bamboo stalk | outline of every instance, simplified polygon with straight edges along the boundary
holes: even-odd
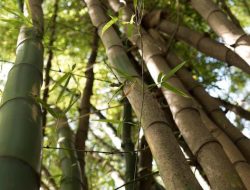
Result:
[[[140,152],[139,159],[139,177],[141,177],[149,174],[152,173],[152,164],[153,158],[150,150],[148,147],[147,141],[146,140],[144,136],[142,136],[140,144],[140,149],[145,149],[144,151]],[[139,190],[146,190],[144,189],[150,190],[152,189],[152,185],[154,180],[153,176],[148,176],[148,177],[143,179],[139,181]]]
[[[83,150],[85,150],[85,144],[88,136],[89,126],[89,115],[91,107],[90,100],[90,99],[92,95],[92,90],[94,82],[94,77],[93,66],[96,60],[98,49],[98,43],[99,39],[98,37],[97,30],[94,29],[92,47],[91,53],[88,62],[87,66],[87,70],[85,74],[88,77],[84,88],[80,107],[79,115],[84,117],[80,117],[79,122],[79,123],[76,134],[75,145],[76,149]],[[85,172],[85,157],[84,152],[80,151],[78,153],[77,151],[78,160],[80,164],[84,187],[83,186],[83,190],[88,190],[88,183],[87,178]]]
[[[62,177],[61,179],[60,190],[82,190],[84,186],[82,179],[80,166],[78,161],[76,152],[74,148],[74,144],[73,133],[70,128],[67,122],[67,118],[64,116],[60,116],[57,121],[58,127],[57,134],[58,132],[58,145],[60,149],[59,150],[60,163],[62,171]],[[57,111],[60,112],[62,111]]]
[[[125,177],[126,181],[124,182],[128,182],[134,179],[137,170],[136,167],[136,156],[134,152],[134,144],[132,140],[132,127],[133,127],[131,123],[132,123],[132,109],[127,99],[125,99],[124,103],[123,120],[122,139],[122,146],[124,150],[124,151],[131,152],[131,154],[125,154],[125,168],[126,166],[125,173]],[[134,184],[136,183],[131,183],[125,186],[125,188],[126,190],[130,190],[137,186]]]
[[[158,166],[162,178],[166,186],[172,189],[201,189],[185,160],[185,159],[178,146],[174,136],[169,127],[162,111],[159,107],[156,101],[149,92],[143,90],[147,86],[138,78],[132,80],[128,80],[120,73],[117,70],[121,71],[127,75],[132,76],[138,76],[136,72],[133,68],[128,58],[121,42],[121,41],[112,27],[110,27],[102,34],[102,29],[108,20],[104,13],[100,3],[98,0],[85,0],[93,24],[98,28],[99,34],[106,49],[109,60],[116,73],[121,81],[124,82],[124,92],[128,99],[141,123],[150,148]],[[142,97],[144,101],[142,103]]]
[[[157,27],[160,31],[164,32],[170,35],[175,34],[174,37],[187,43],[187,44],[192,46],[201,52],[205,53],[207,55],[215,58],[221,61],[228,63],[229,66],[234,66],[249,74],[250,74],[250,66],[238,55],[233,51],[228,48],[222,44],[213,40],[206,35],[192,30],[188,28],[183,26],[179,26],[169,21],[164,19],[165,20],[161,20]],[[144,20],[146,20],[150,22],[149,18]]]
[[[191,4],[196,11],[207,21],[210,26],[218,36],[222,37],[226,44],[230,45],[235,51],[238,54],[250,65],[250,36],[245,33],[242,29],[238,27],[232,22],[228,19],[226,14],[211,0],[191,0]]]
[[[22,27],[20,31],[17,44],[15,64],[9,72],[8,77],[3,94],[0,109],[0,189],[39,189],[40,185],[40,172],[41,162],[40,158],[41,150],[42,131],[41,108],[36,99],[40,94],[40,90],[42,82],[43,58],[43,46],[41,40],[43,34],[38,32],[42,30],[43,25],[37,25],[32,28]],[[29,1],[31,11],[34,11],[35,7],[33,6],[35,3],[37,11],[36,15],[41,15],[40,20],[43,20],[42,14],[41,1]],[[33,22],[36,16],[32,14]]]

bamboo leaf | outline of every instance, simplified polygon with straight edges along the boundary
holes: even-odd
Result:
[[[161,85],[163,87],[181,96],[183,96],[187,98],[190,98],[190,96],[189,96],[185,93],[179,89],[174,87],[175,86],[173,86],[166,82],[162,82]]]
[[[51,87],[50,93],[52,91],[59,86],[61,86],[64,81],[72,74],[70,73],[65,73],[59,80],[58,79],[52,88]]]
[[[74,93],[73,95],[72,93],[71,98],[68,106],[64,111],[64,113],[67,113],[70,109],[76,102],[78,100],[79,96],[77,98]]]
[[[101,34],[102,36],[107,29],[108,29],[114,24],[118,21],[118,17],[111,17],[112,19],[108,22],[106,23],[102,29],[102,34]]]
[[[72,75],[70,72],[69,74],[64,85],[63,86],[63,87],[57,99],[56,104],[60,101],[63,95],[66,90]]]
[[[157,78],[157,83],[161,83],[162,81],[162,77],[165,75],[161,72],[160,72]]]
[[[183,62],[172,69],[172,70],[162,77],[162,82],[164,82],[171,77],[180,69],[185,65],[186,61]]]

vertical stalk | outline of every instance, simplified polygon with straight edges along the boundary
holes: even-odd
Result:
[[[153,158],[150,150],[146,141],[145,137],[144,135],[141,139],[140,144],[140,149],[142,150],[139,155],[139,177],[145,176],[145,175],[153,173],[152,172],[152,164]],[[145,189],[149,190],[152,188],[153,180],[154,180],[153,176],[149,176],[147,177],[142,179],[139,183],[139,190],[145,190]]]
[[[87,80],[86,78],[86,83],[84,88],[79,112],[80,116],[79,123],[76,134],[75,144],[75,148],[81,150],[85,150],[85,144],[87,139],[89,127],[89,114],[91,106],[90,102],[90,98],[91,98],[94,79],[93,67],[96,60],[98,48],[98,37],[97,30],[95,30],[93,34],[93,38],[91,54],[90,55],[87,65],[86,73],[85,73]],[[78,151],[77,154],[78,160],[80,164],[83,179],[84,189],[82,190],[88,190],[88,183],[85,171],[85,156],[83,151]]]
[[[83,185],[80,167],[79,163],[77,159],[77,155],[75,150],[74,148],[74,144],[73,133],[70,128],[68,124],[67,119],[66,117],[61,115],[58,119],[57,124],[58,122],[58,131],[57,129],[58,137],[58,141],[59,151],[60,163],[62,171],[62,175],[60,187],[60,190],[82,190]]]
[[[15,64],[9,72],[8,77],[3,94],[0,109],[0,189],[11,189],[15,190],[22,189],[39,189],[40,185],[40,167],[41,163],[40,156],[41,151],[42,129],[41,110],[40,105],[36,102],[36,97],[39,97],[42,82],[43,60],[43,46],[41,41],[43,34],[43,15],[40,1],[30,0],[29,3],[32,14],[33,26],[32,28],[22,27],[20,31],[17,44]],[[34,13],[34,9],[36,9],[36,13]]]
[[[124,150],[125,151],[130,152],[132,153],[129,153],[125,154],[125,168],[126,166],[125,173],[125,181],[128,182],[133,180],[136,170],[136,165],[135,161],[136,161],[135,157],[134,148],[134,144],[132,140],[132,109],[127,99],[125,99],[124,102],[123,120],[122,139],[122,146]],[[131,183],[125,186],[126,190],[131,190],[134,188],[135,184],[136,183]]]

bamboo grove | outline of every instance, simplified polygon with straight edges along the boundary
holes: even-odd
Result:
[[[1,95],[0,118],[0,190],[7,190],[59,190],[87,190],[106,189],[147,190],[209,190],[250,190],[250,33],[250,3],[245,0],[121,0],[92,0],[70,1],[22,0],[12,1],[2,0],[0,4],[0,39],[1,43],[0,60],[0,85]]]

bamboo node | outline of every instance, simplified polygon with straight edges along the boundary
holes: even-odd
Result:
[[[220,145],[221,147],[222,148],[223,148],[221,144],[216,140],[212,138],[213,139],[209,139],[204,142],[197,148],[195,148],[197,149],[193,151],[194,154],[197,159],[199,154],[199,153],[202,149],[204,147],[210,143],[216,143]]]
[[[149,128],[156,124],[164,124],[168,126],[170,129],[170,126],[168,122],[164,121],[154,121],[152,122],[147,126],[143,128],[145,132],[148,128]]]

